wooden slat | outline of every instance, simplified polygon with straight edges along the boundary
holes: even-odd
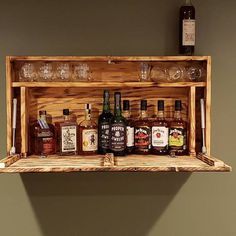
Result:
[[[12,81],[11,70],[11,66],[10,57],[6,57],[6,101],[7,119],[7,153],[9,156],[12,143],[12,89],[11,85]]]
[[[202,161],[197,158],[189,156],[183,156],[176,158],[172,158],[168,156],[160,156],[148,155],[146,156],[132,155],[125,157],[115,157],[115,166],[104,166],[104,156],[99,155],[97,156],[88,156],[64,157],[52,156],[45,158],[41,158],[37,156],[31,156],[27,158],[23,158],[14,163],[8,168],[0,169],[0,172],[62,172],[85,171],[129,171],[133,172],[138,171],[144,171],[149,172],[162,171],[179,172],[183,171],[187,172],[204,171],[230,171],[231,169],[227,166],[212,166]]]
[[[199,87],[205,87],[207,83],[203,82],[188,82],[168,83],[148,82],[13,82],[12,86],[15,87],[70,87],[68,88],[75,87],[79,87],[83,88],[94,87],[103,88],[108,87],[132,87],[183,87],[194,87],[192,86]]]
[[[196,107],[196,91],[195,87],[191,87],[189,93],[189,123],[190,127],[189,134],[189,149],[190,155],[196,155],[196,149],[195,151],[196,143],[196,113],[195,115]]]
[[[13,61],[65,61],[193,61],[191,60],[199,61],[203,61],[208,59],[208,56],[12,56],[9,58]]]
[[[25,155],[27,154],[28,150],[28,88],[24,87],[21,87],[21,123],[21,153]]]
[[[20,155],[18,154],[11,156],[5,158],[1,160],[0,161],[0,169],[3,168],[9,167],[11,165],[20,159]]]
[[[206,131],[205,129],[206,137],[206,141],[207,155],[211,156],[210,155],[211,151],[210,148],[211,142],[210,144],[211,136],[211,57],[208,57],[207,66],[207,84],[205,92],[206,108]]]

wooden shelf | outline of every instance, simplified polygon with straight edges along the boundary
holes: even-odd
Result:
[[[136,87],[204,87],[206,86],[206,82],[183,82],[169,83],[149,82],[13,82],[11,87],[64,87],[70,87],[68,88],[75,87],[80,87],[84,88],[93,87],[103,88],[108,87],[119,87],[117,88],[124,87],[131,87],[129,88]]]
[[[196,157],[188,156],[182,156],[174,158],[167,156],[145,155],[146,156],[136,155],[131,155],[124,157],[114,157],[114,164],[104,164],[104,155],[88,156],[58,156],[54,155],[43,158],[38,156],[30,156],[26,158],[20,158],[19,155],[5,159],[0,162],[0,173],[10,173],[33,172],[63,172],[96,171],[110,171],[115,172],[119,171],[124,172],[214,172],[231,171],[231,167],[227,165],[223,162],[217,159],[200,154]]]

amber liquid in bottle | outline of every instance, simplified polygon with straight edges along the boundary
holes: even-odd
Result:
[[[74,120],[72,116],[70,114],[69,109],[64,109],[63,111],[63,115],[64,121],[62,122],[56,123],[57,135],[57,141],[58,151],[60,155],[75,155],[78,153],[77,140],[78,132],[78,128],[77,124]]]
[[[192,55],[194,54],[195,40],[195,9],[191,2],[191,0],[186,0],[184,5],[180,7],[179,18],[179,53],[181,54],[188,55]]]
[[[91,106],[90,104],[86,104],[85,109],[85,118],[79,125],[79,154],[82,155],[94,155],[97,153],[98,145],[98,133],[97,126],[96,122],[91,119]]]
[[[164,155],[168,154],[168,133],[169,131],[168,124],[164,116],[164,100],[159,100],[157,105],[158,107],[158,112],[157,117],[152,123],[152,143],[151,150],[152,154],[160,155]]]
[[[171,121],[169,131],[169,151],[170,155],[186,155],[187,153],[187,125],[185,121],[183,121],[181,113],[182,107],[182,105],[181,100],[176,100],[175,103],[175,110],[174,119]]]
[[[141,110],[139,119],[136,120],[134,124],[135,129],[134,130],[134,153],[139,154],[147,154],[150,152],[151,146],[151,128],[150,123],[148,119],[147,108],[147,100],[141,100]]]
[[[53,125],[48,123],[46,118],[47,116],[46,111],[39,111],[39,119],[31,126],[30,131],[30,153],[32,154],[45,156],[55,154],[56,149],[55,140],[55,129]]]

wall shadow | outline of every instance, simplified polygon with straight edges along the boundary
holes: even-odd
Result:
[[[189,177],[191,173],[94,173],[68,173],[52,174],[48,173],[38,174],[21,174],[21,177],[36,217],[40,226],[43,235],[48,236],[75,236],[79,235],[86,236],[94,235],[109,236],[142,236],[147,235],[151,228],[158,220],[169,204]]]

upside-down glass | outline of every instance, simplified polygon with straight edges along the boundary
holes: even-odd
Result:
[[[20,69],[19,76],[20,82],[21,80],[24,81],[35,81],[36,79],[36,72],[35,67],[33,63],[24,63],[22,67]]]
[[[84,81],[91,80],[91,72],[89,67],[88,64],[84,63],[79,63],[74,66],[74,75],[76,80],[82,80]]]
[[[60,80],[66,81],[70,79],[71,72],[70,69],[70,64],[68,63],[60,63],[57,65],[56,72],[56,77]]]
[[[42,63],[39,68],[39,73],[38,71],[40,79],[47,80],[51,80],[53,77],[53,67],[51,63]]]

